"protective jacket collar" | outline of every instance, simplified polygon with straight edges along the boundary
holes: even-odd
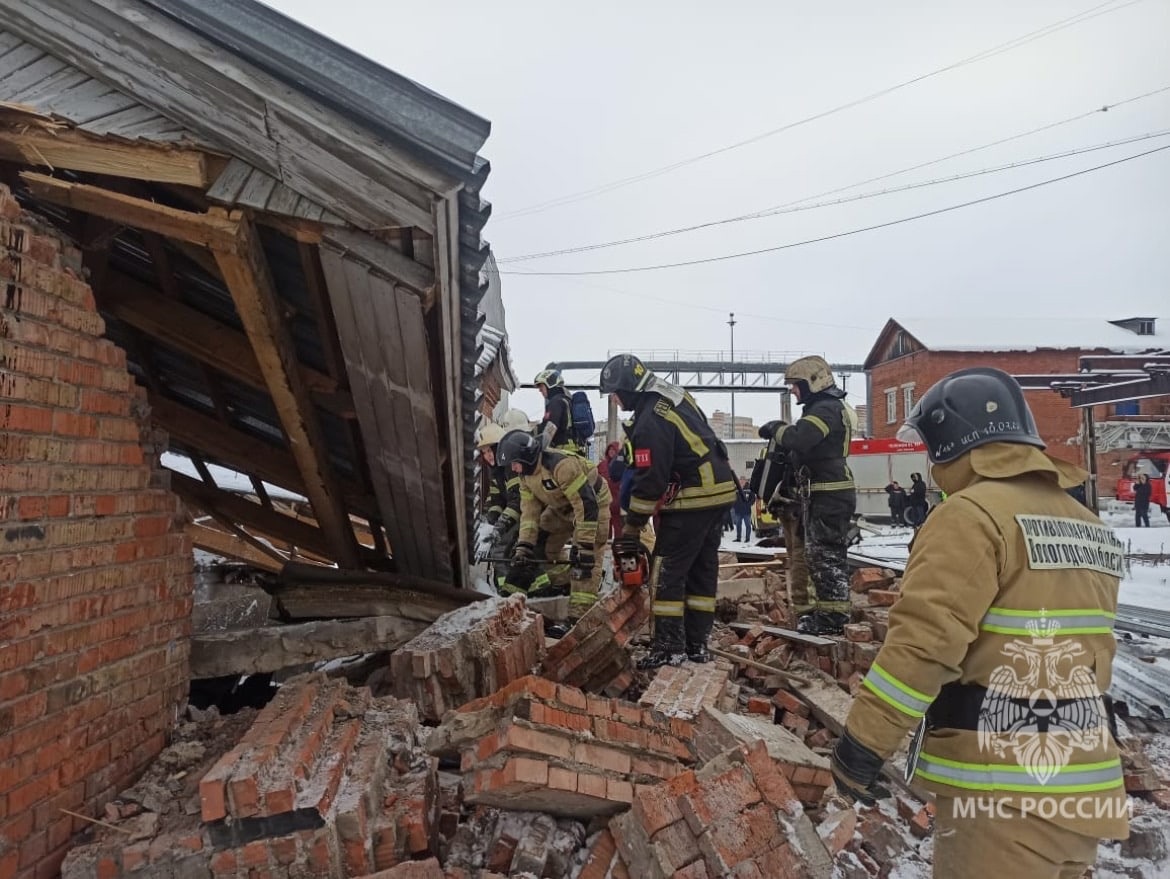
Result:
[[[1036,473],[1052,479],[1064,490],[1084,483],[1089,475],[1083,469],[1055,458],[1038,448],[1018,443],[1005,443],[999,442],[977,447],[967,454],[947,463],[933,465],[931,473],[935,483],[949,495],[959,491],[982,479],[1007,479],[1027,474]]]

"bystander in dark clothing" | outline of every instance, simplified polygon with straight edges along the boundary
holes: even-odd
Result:
[[[918,528],[924,523],[928,509],[926,484],[920,473],[911,473],[912,484],[904,516],[907,524]]]
[[[1140,474],[1134,485],[1134,499],[1135,527],[1150,527],[1149,512],[1152,488],[1148,475]]]
[[[611,493],[610,513],[610,522],[611,538],[616,539],[621,536],[622,525],[621,508],[621,478],[624,467],[624,462],[620,457],[621,443],[615,441],[608,444],[603,460],[598,464],[598,473],[607,481]]]
[[[747,478],[740,477],[740,490],[732,508],[736,534],[736,542],[751,540],[752,532],[751,514],[756,500],[756,495],[749,489]]]
[[[893,481],[884,488],[888,495],[888,504],[893,525],[905,525],[906,521],[904,515],[907,503],[907,494],[897,481]]]

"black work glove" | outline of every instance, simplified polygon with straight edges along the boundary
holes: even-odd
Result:
[[[830,766],[839,794],[868,806],[873,806],[876,800],[891,797],[890,791],[878,782],[884,760],[852,737],[847,729],[836,744],[830,759]]]
[[[572,574],[575,579],[588,579],[591,575],[595,562],[595,557],[592,549],[580,549],[573,547],[571,562],[572,568]]]
[[[514,549],[511,561],[511,566],[523,571],[533,568],[536,560],[535,548],[533,544],[526,542],[519,542]]]
[[[489,510],[486,515],[486,520],[488,524],[495,525],[500,517],[500,510]]]

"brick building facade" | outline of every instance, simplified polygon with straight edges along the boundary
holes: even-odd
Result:
[[[984,326],[965,329],[965,321],[952,321],[954,328],[942,329],[942,321],[900,322],[890,318],[865,360],[868,392],[869,434],[875,438],[892,438],[919,397],[937,381],[955,370],[975,366],[991,366],[1016,375],[1063,374],[1076,373],[1080,356],[1091,354],[1145,353],[1170,346],[1165,330],[1158,332],[1155,320],[1077,322],[1075,327],[1062,328],[1068,338],[1067,345],[1060,341],[1061,326],[1037,334],[1040,344],[1022,345],[1015,338],[1027,330],[1012,326],[1001,340],[992,331],[982,338]],[[1084,467],[1082,412],[1057,393],[1048,390],[1025,392],[1041,434],[1053,456]],[[1136,416],[1170,420],[1170,399],[1154,398],[1133,403],[1093,407],[1095,423]],[[1119,468],[1114,465],[1128,457],[1129,451],[1108,451],[1098,455],[1098,491],[1103,496],[1112,495]],[[959,345],[950,340],[955,334],[967,332],[972,342]]]
[[[89,286],[80,279],[80,253],[21,209],[6,187],[0,185],[0,456],[0,806],[0,876],[27,879],[56,876],[71,836],[87,825],[61,810],[95,814],[159,753],[187,695],[190,616],[193,590],[191,545],[183,530],[178,499],[165,488],[157,459],[166,443],[151,431],[144,393],[127,371],[125,353],[102,336],[104,327]]]

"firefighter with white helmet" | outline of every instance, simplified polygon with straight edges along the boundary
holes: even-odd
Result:
[[[520,514],[519,478],[498,464],[497,458],[498,444],[505,434],[504,428],[494,422],[488,422],[480,428],[476,441],[476,447],[484,464],[489,470],[489,492],[485,512],[485,520],[494,528],[485,543],[485,553],[493,550],[497,553],[505,555],[510,553],[518,533]],[[504,581],[506,570],[501,569],[498,573],[498,585]]]
[[[1126,789],[1106,698],[1116,646],[1113,629],[1125,549],[1109,527],[1065,492],[1087,478],[1081,469],[1048,456],[1019,384],[997,369],[978,367],[954,372],[929,389],[913,409],[899,438],[925,442],[935,483],[947,493],[947,501],[932,512],[915,539],[886,638],[856,698],[830,762],[839,790],[866,803],[888,793],[877,782],[883,764],[918,726],[907,764],[916,779],[935,794],[934,876],[955,879],[994,876],[1058,879],[1081,876],[1096,859],[1099,840],[1128,836]]]
[[[857,497],[853,477],[846,461],[857,417],[845,400],[845,392],[837,387],[830,365],[820,356],[807,356],[794,361],[785,372],[785,380],[803,409],[801,418],[794,424],[777,426],[772,446],[796,475],[800,528],[811,582],[815,588],[815,595],[802,595],[798,583],[792,596],[798,631],[815,635],[841,634],[851,611],[847,550]],[[778,498],[767,498],[768,503],[778,503]]]

